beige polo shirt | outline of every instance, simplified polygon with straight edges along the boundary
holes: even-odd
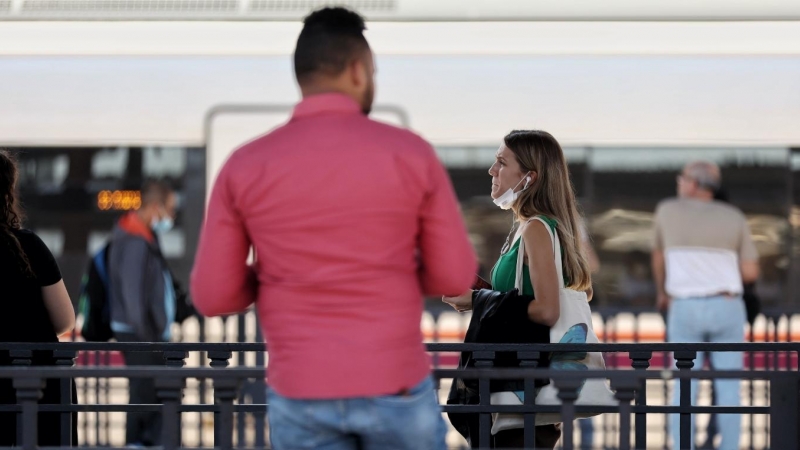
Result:
[[[724,292],[740,295],[743,290],[739,261],[758,261],[758,255],[744,214],[738,209],[726,203],[716,201],[706,202],[696,199],[676,199],[663,200],[657,207],[654,219],[654,249],[663,250],[665,255],[666,271],[665,289],[670,296],[677,298],[710,296]]]

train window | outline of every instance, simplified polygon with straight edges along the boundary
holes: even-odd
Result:
[[[64,249],[64,234],[62,230],[58,229],[37,228],[34,231],[46,245],[55,258],[62,256]]]
[[[116,178],[120,178],[124,176],[128,161],[128,149],[123,147],[117,148],[104,148],[94,153],[91,162],[92,177],[97,179]]]
[[[56,257],[69,292],[73,299],[77,299],[81,279],[89,258],[106,243],[115,223],[121,215],[137,210],[141,205],[141,185],[145,180],[153,178],[165,180],[175,188],[181,200],[174,230],[162,237],[163,250],[176,277],[185,283],[188,279],[201,223],[204,214],[206,181],[205,148],[166,146],[119,146],[96,147],[30,147],[11,149],[16,155],[20,166],[20,193],[27,215],[25,226],[39,233]]]
[[[90,231],[87,240],[87,255],[94,255],[105,246],[109,239],[111,234],[109,230],[104,230],[102,231]]]
[[[787,182],[788,151],[780,148],[599,148],[593,150],[590,162],[592,185],[590,228],[595,247],[601,260],[601,270],[595,277],[599,303],[638,306],[652,306],[654,301],[649,259],[652,238],[653,216],[656,205],[662,200],[676,195],[675,177],[685,163],[698,159],[714,161],[721,166],[724,187],[732,203],[743,210],[747,217],[761,258],[762,277],[757,288],[765,303],[778,303],[784,300],[780,293],[786,280],[788,216],[787,212],[788,196]]]
[[[65,155],[48,152],[40,154],[24,154],[18,155],[20,170],[20,184],[36,184],[40,190],[49,190],[60,189],[64,183],[70,168],[69,158]]]
[[[147,178],[177,177],[186,171],[186,152],[184,148],[168,147],[145,147],[143,155],[143,173]]]
[[[790,154],[790,161],[792,201],[789,218],[789,232],[787,233],[790,238],[790,255],[788,283],[789,285],[789,295],[791,303],[800,303],[800,261],[797,260],[800,258],[800,148],[792,148]]]
[[[174,229],[166,233],[165,233],[160,236],[160,242],[162,251],[165,257],[170,258],[179,258],[185,255],[186,247],[184,232],[180,229]]]

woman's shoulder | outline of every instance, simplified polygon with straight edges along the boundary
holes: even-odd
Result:
[[[36,233],[30,230],[22,228],[24,229],[15,229],[11,231],[15,236],[26,253],[31,252],[38,252],[48,248],[46,245]]]
[[[558,225],[558,220],[552,217],[544,215],[540,215],[536,216],[536,218],[540,218],[552,228],[556,228]]]
[[[522,235],[525,240],[529,242],[544,241],[551,241],[551,232],[553,232],[554,228],[548,220],[541,221],[534,218],[526,222],[526,223],[522,231]],[[542,219],[546,219],[543,216]]]
[[[526,229],[531,228],[530,225],[535,224],[540,225],[543,229],[545,224],[549,227],[551,231],[555,231],[558,225],[558,220],[554,218],[548,216],[542,215],[538,215],[524,221],[526,225],[525,227]]]
[[[25,242],[26,243],[41,243],[42,241],[40,237],[36,233],[28,229],[23,228],[19,229],[12,229],[12,232],[15,236],[21,243]]]

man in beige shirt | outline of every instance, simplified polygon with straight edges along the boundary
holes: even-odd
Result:
[[[677,180],[678,198],[662,201],[657,207],[654,220],[655,234],[652,257],[653,270],[658,297],[657,302],[659,310],[668,311],[667,336],[669,342],[689,343],[694,342],[743,342],[746,314],[743,299],[743,283],[755,281],[759,275],[758,256],[744,214],[733,206],[713,200],[713,192],[719,188],[721,180],[719,167],[711,162],[697,161],[686,165]],[[720,430],[722,437],[721,450],[739,449],[740,417],[734,414],[719,415]],[[738,406],[740,402],[738,380],[713,380],[719,406]],[[712,353],[711,360],[716,370],[741,370],[743,366],[742,354],[738,352]],[[673,445],[675,449],[679,448],[678,414],[671,418]],[[672,404],[679,404],[680,390],[676,382]],[[698,354],[694,367],[699,370],[703,365],[702,354]],[[692,398],[695,400],[697,381],[692,382]],[[694,437],[694,420],[691,431]]]

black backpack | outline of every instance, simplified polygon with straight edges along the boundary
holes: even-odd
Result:
[[[94,255],[89,262],[88,269],[82,280],[79,309],[83,317],[83,324],[81,330],[82,337],[88,342],[106,342],[114,336],[111,327],[111,318],[109,294],[108,256],[111,243],[108,243]]]

